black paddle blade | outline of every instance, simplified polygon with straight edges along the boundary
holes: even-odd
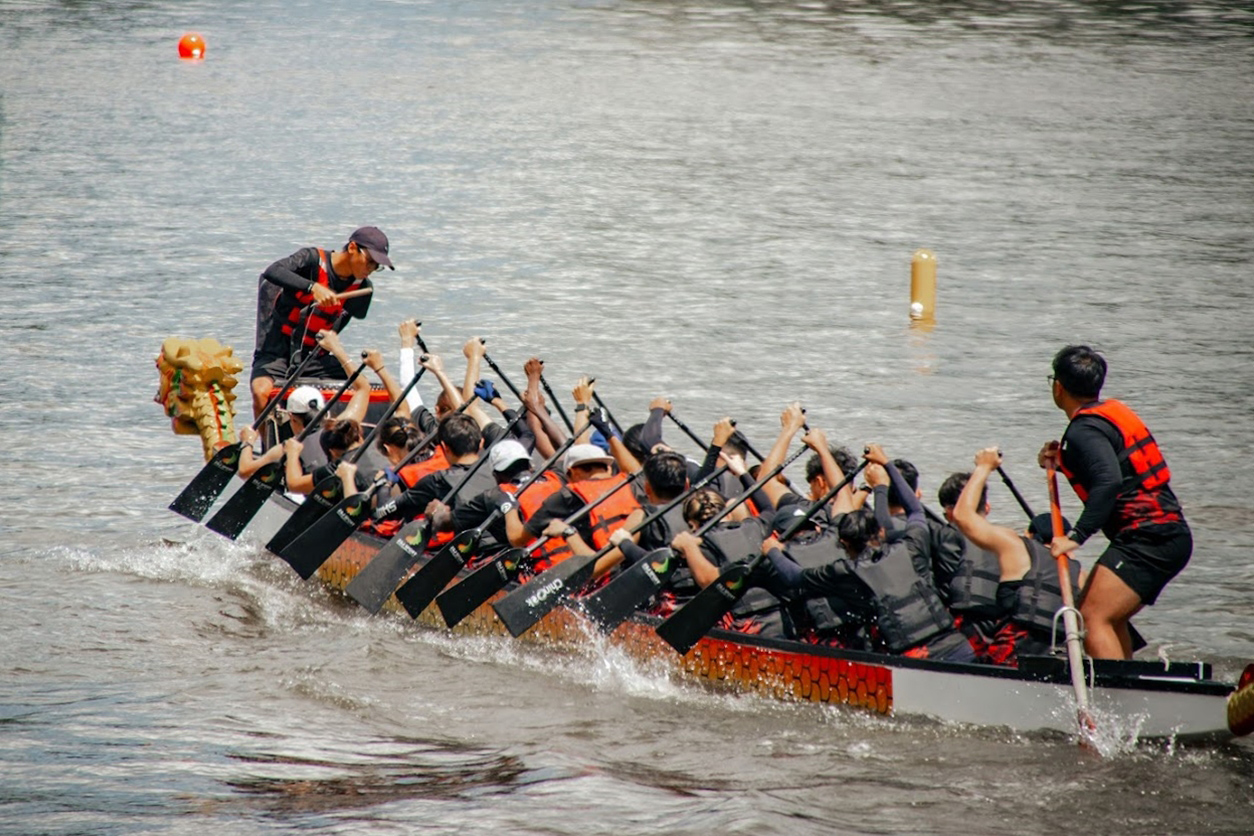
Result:
[[[335,551],[369,516],[369,494],[358,493],[343,500],[331,510],[321,516],[278,554],[304,579],[309,579]]]
[[[193,521],[199,522],[204,516],[234,475],[238,472],[241,444],[237,442],[226,446],[217,451],[192,480],[167,508]]]
[[[435,600],[448,627],[452,628],[514,579],[518,574],[527,555],[524,550],[515,548],[508,550],[475,571],[454,586],[438,595]]]
[[[740,599],[748,588],[747,578],[752,568],[747,563],[737,562],[725,567],[715,581],[701,591],[690,601],[670,616],[656,628],[657,634],[680,654],[686,654]]]
[[[270,463],[255,471],[238,491],[228,499],[221,509],[206,523],[206,527],[230,539],[235,540],[281,483],[283,475],[281,466],[277,463]]]
[[[338,476],[333,475],[319,482],[265,546],[269,551],[281,555],[282,551],[320,517],[340,502],[343,497],[342,483]]]
[[[444,546],[422,567],[409,578],[394,594],[412,618],[417,618],[464,566],[477,549],[482,531],[476,528],[462,532]]]
[[[425,518],[410,523],[388,542],[347,586],[345,591],[355,601],[374,615],[379,611],[412,566],[420,559],[428,537],[428,533]]]
[[[547,614],[566,596],[581,589],[590,578],[595,567],[596,556],[570,557],[539,575],[493,604],[493,608],[513,637],[518,637]]]
[[[604,632],[608,633],[615,628],[668,582],[676,567],[678,559],[670,547],[663,547],[650,552],[623,572],[604,587],[580,601],[582,612]]]

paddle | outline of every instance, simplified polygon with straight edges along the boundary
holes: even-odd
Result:
[[[656,633],[680,654],[686,654],[743,596],[748,588],[748,579],[764,557],[759,553],[744,561],[733,562],[724,567],[716,580],[702,590],[690,601],[657,626]],[[828,491],[803,514],[794,520],[778,539],[782,542],[791,538],[807,524],[837,493],[851,482],[866,465],[865,459],[856,469]],[[805,447],[791,458],[804,452]]]
[[[238,470],[242,442],[237,441],[219,449],[167,508],[199,523]],[[308,353],[292,370],[251,425],[254,430],[258,430],[278,404],[280,399],[309,363],[324,350],[320,348]]]
[[[351,598],[373,614],[378,612],[397,588],[411,567],[421,558],[422,552],[431,535],[431,519],[424,516],[404,526],[374,557],[348,585],[345,590]],[[447,505],[488,460],[488,450],[483,450],[475,461],[440,500]],[[465,549],[470,540],[459,535],[443,549]],[[507,437],[514,424],[523,417],[521,412],[498,441]]]
[[[599,559],[615,547],[608,544],[590,556],[571,556],[533,578],[492,605],[498,616],[514,637],[518,637],[547,614],[570,592],[577,591],[589,580]],[[568,525],[582,517],[602,502],[631,484],[642,475],[642,470],[630,476],[617,487],[608,491],[595,501],[586,504],[563,521]],[[667,505],[658,515],[668,510],[684,498],[686,493]]]
[[[1036,516],[1026,500],[1018,490],[1001,466],[997,466],[997,471],[1004,484],[1010,491],[1022,509],[1027,515],[1030,521]]]
[[[253,473],[212,518],[206,523],[206,527],[232,540],[236,539],[272,494],[283,482],[286,453],[276,461],[266,464]],[[364,359],[368,353],[362,351],[363,361],[344,382],[332,398],[328,400],[312,419],[308,419],[296,439],[303,442],[317,427],[319,423],[367,367]]]
[[[284,553],[288,546],[322,515],[336,505],[344,497],[342,484],[338,476],[333,473],[315,485],[305,499],[266,544],[267,549],[289,561],[289,556]],[[355,464],[369,447],[384,424],[394,413],[426,371],[425,367],[420,367],[413,377],[359,445],[344,457],[344,461]]]
[[[377,491],[389,482],[386,475],[381,475],[365,490],[344,498],[329,511],[323,514],[284,548],[280,555],[304,579],[311,577],[345,540],[365,521],[371,500]],[[438,433],[438,427],[421,439],[397,464],[395,469],[399,470],[417,457],[435,438]]]
[[[507,501],[492,511],[478,526],[459,533],[424,564],[395,592],[397,599],[413,618],[417,618],[477,552],[484,531],[502,514],[514,505],[511,501]],[[518,493],[530,486],[558,458],[556,454],[544,463],[543,467],[530,477]],[[525,412],[520,412],[510,423],[510,429],[524,418]],[[487,450],[480,457],[487,458]]]
[[[598,407],[602,410],[609,421],[621,437],[623,430],[621,425],[606,405],[597,392],[593,391],[592,396]]]
[[[677,567],[676,554],[668,545],[651,551],[621,572],[604,587],[580,601],[581,610],[603,632],[608,633],[665,586]],[[748,499],[748,494],[742,494],[714,518],[715,523],[736,507]],[[719,478],[726,469],[725,465],[701,480],[700,485],[707,484]],[[701,537],[710,527],[708,523],[696,532]]]
[[[539,376],[540,383],[549,397],[550,402],[554,405],[567,428],[568,432],[573,433],[574,429],[573,424],[560,402],[542,373]]]
[[[1064,626],[1070,674],[1076,701],[1078,725],[1082,743],[1088,739],[1096,727],[1089,708],[1088,694],[1083,671],[1083,645],[1078,623],[1079,611],[1075,608],[1067,555],[1063,555],[1056,560],[1063,605],[1061,612]],[[1052,458],[1046,461],[1046,473],[1054,538],[1060,538],[1065,536],[1056,475],[1056,468]]]
[[[500,379],[512,392],[525,409],[525,402],[519,390],[491,357],[485,352],[483,355],[483,359]]]
[[[665,414],[676,424],[678,428],[686,434],[701,448],[708,450],[710,444],[705,441],[671,411]],[[734,434],[738,442],[744,446],[745,450],[754,456],[760,461],[765,460],[761,453],[755,449],[745,436],[739,430],[735,430]],[[732,426],[734,427],[736,423],[733,419]]]
[[[1017,489],[1002,467],[998,466],[997,471],[1003,482],[1015,498],[1031,522],[1036,516],[1029,504]],[[1132,648],[1134,653],[1148,645],[1147,641],[1132,623],[1128,621],[1127,626],[1130,635]]]

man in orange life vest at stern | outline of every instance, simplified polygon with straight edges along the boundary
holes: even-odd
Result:
[[[368,277],[385,266],[394,269],[388,254],[389,245],[386,235],[376,227],[366,226],[353,232],[343,250],[330,252],[318,247],[306,247],[272,264],[260,275],[255,346],[251,376],[254,415],[259,414],[268,400],[274,381],[285,377],[290,365],[315,347],[318,331],[330,328],[342,312],[359,319],[366,316],[372,297],[368,293],[341,299],[340,294],[374,288]],[[306,368],[307,376],[343,379],[345,373],[336,359],[328,355],[312,361]]]
[[[1144,606],[1153,604],[1164,586],[1187,564],[1192,552],[1192,537],[1178,500],[1169,486],[1170,472],[1154,438],[1139,417],[1121,401],[1099,399],[1107,368],[1106,359],[1086,345],[1064,347],[1053,359],[1052,393],[1055,404],[1071,419],[1061,442],[1046,442],[1039,455],[1042,468],[1051,458],[1066,476],[1085,506],[1070,534],[1054,539],[1050,549],[1055,557],[1072,551],[1100,529],[1109,541],[1082,591],[1080,607],[1087,633],[1086,650],[1095,658],[1130,659],[1133,650],[1127,621]]]

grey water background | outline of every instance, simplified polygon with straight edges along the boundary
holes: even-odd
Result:
[[[621,419],[638,420],[656,394],[702,432],[727,413],[764,449],[786,402],[801,399],[815,424],[851,447],[873,439],[919,464],[927,496],[982,445],[1001,444],[1009,473],[1034,505],[1047,503],[1034,452],[1065,426],[1044,382],[1054,350],[1072,340],[1096,344],[1112,362],[1106,394],[1129,400],[1159,436],[1198,543],[1192,564],[1138,620],[1155,656],[1208,659],[1228,679],[1254,657],[1250,277],[1254,196],[1254,15],[1244,3],[990,2],[336,2],[0,2],[0,377],[0,833],[844,833],[1254,833],[1254,746],[1117,745],[1101,760],[1060,739],[714,695],[602,646],[564,655],[507,641],[458,639],[346,608],[247,541],[232,545],[164,510],[202,461],[196,439],[172,436],[157,404],[153,359],[165,336],[218,337],[248,361],[257,273],[269,262],[309,243],[337,248],[357,224],[386,229],[398,271],[381,275],[370,318],[345,332],[348,347],[396,347],[395,323],[417,315],[428,343],[460,373],[459,345],[478,334],[509,370],[538,353],[562,391],[588,372]],[[908,325],[909,256],[920,246],[936,251],[941,279],[935,328]],[[206,62],[178,62],[175,41],[188,30],[208,39]],[[993,485],[994,518],[1020,523],[1013,499]]]

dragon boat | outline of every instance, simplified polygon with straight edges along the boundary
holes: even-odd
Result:
[[[1022,657],[1018,668],[930,660],[851,650],[713,629],[681,657],[655,633],[661,618],[638,611],[608,634],[608,642],[650,666],[662,660],[676,676],[713,687],[782,700],[842,706],[882,716],[918,716],[953,723],[1006,728],[1019,732],[1075,733],[1077,729],[1073,679],[1065,653]],[[1192,662],[1094,660],[1085,657],[1083,677],[1088,689],[1091,714],[1101,726],[1114,728],[1120,739],[1214,742],[1254,733],[1254,664],[1247,665],[1237,683],[1215,680],[1211,663]],[[164,382],[157,399],[175,421],[175,431],[201,435],[207,458],[234,438],[228,415],[218,404],[228,404],[233,365],[226,350],[225,372],[216,372],[202,345],[166,345],[157,361]],[[388,541],[359,529],[345,540],[317,570],[316,579],[341,593]],[[557,606],[520,638],[527,641],[567,649],[592,643],[597,631],[581,616],[577,597]],[[275,491],[251,521],[247,539],[266,543],[299,506],[297,500]],[[451,630],[456,634],[508,637],[509,633],[491,605],[518,586],[515,581],[480,606]],[[425,628],[449,630],[434,603],[413,619]],[[411,617],[393,595],[382,608],[391,617]],[[213,394],[212,400],[194,392],[193,378],[201,379]],[[242,482],[234,477],[219,502],[225,502]],[[176,366],[189,358],[196,368],[180,371]],[[411,571],[422,569],[427,555]],[[381,392],[374,400],[387,403]]]
[[[845,706],[878,715],[928,717],[947,722],[1008,728],[1019,732],[1076,732],[1076,710],[1066,655],[1024,657],[1019,668],[922,660],[835,648],[714,629],[681,657],[654,632],[662,619],[639,611],[613,631],[607,641],[647,665],[663,659],[677,676],[713,687],[783,700]],[[1254,663],[1247,667],[1239,684],[1214,680],[1211,663],[1200,662],[1088,660],[1085,673],[1094,717],[1118,729],[1119,737],[1204,742],[1220,741],[1254,731]],[[596,630],[580,615],[577,598],[556,607],[522,636],[522,640],[565,649],[591,643]],[[387,541],[367,533],[356,532],[318,569],[316,579],[341,593]],[[455,635],[510,636],[490,604],[518,586],[512,583],[451,630]],[[252,524],[251,535],[263,541],[273,535],[297,506],[290,498],[276,493]],[[448,630],[436,605],[429,606],[414,620],[425,628]],[[393,596],[383,607],[390,617],[410,618]]]

